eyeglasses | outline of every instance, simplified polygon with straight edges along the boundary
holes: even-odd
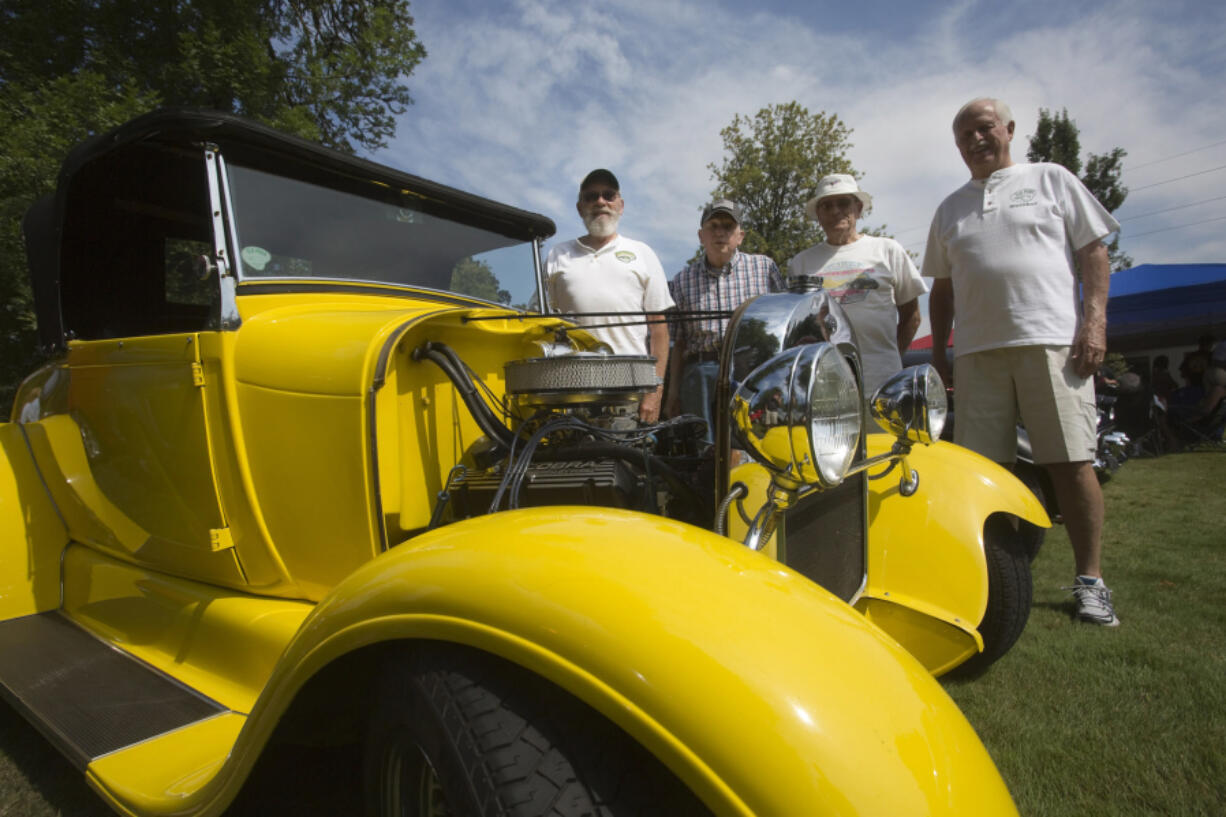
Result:
[[[599,191],[593,190],[584,191],[581,195],[581,200],[585,203],[593,203],[601,199],[611,203],[617,200],[620,194],[617,190],[609,189]]]

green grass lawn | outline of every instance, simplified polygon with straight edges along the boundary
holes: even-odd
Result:
[[[1111,630],[1074,622],[1067,587],[1073,579],[1072,553],[1063,527],[1052,529],[1034,565],[1034,603],[1028,627],[1012,650],[983,676],[969,682],[949,681],[946,686],[990,750],[1023,815],[1028,817],[1162,815],[1185,817],[1226,814],[1226,536],[1226,454],[1192,453],[1128,462],[1104,488],[1107,510],[1104,538],[1104,578],[1113,590],[1121,627]]]
[[[1122,626],[1113,631],[1073,622],[1066,587],[1072,580],[1072,554],[1062,527],[1051,531],[1035,563],[1035,603],[1028,627],[1011,652],[978,679],[945,684],[991,751],[1024,817],[1100,817],[1221,815],[1226,813],[1226,531],[1226,454],[1184,454],[1128,462],[1105,488],[1107,508],[1103,573],[1114,592]],[[0,817],[100,817],[111,814],[65,761],[10,709],[0,705]],[[272,762],[263,778],[278,778],[277,763],[294,771],[295,787],[336,774],[336,759],[323,758],[318,775],[294,757]],[[274,814],[265,804],[277,802],[273,796],[248,790],[233,811],[245,814]]]

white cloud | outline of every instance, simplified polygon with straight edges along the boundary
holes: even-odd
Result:
[[[969,0],[952,7],[899,5],[889,26],[834,24],[812,7],[754,10],[681,0],[635,0],[602,6],[546,0],[522,0],[510,6],[453,0],[421,0],[413,8],[429,56],[410,81],[416,104],[403,118],[395,144],[375,158],[427,177],[552,216],[563,239],[583,231],[573,208],[576,183],[592,167],[607,166],[619,175],[628,201],[624,230],[654,246],[668,271],[677,269],[694,249],[697,212],[713,186],[707,166],[723,157],[719,132],[737,113],[751,115],[766,105],[795,99],[813,111],[833,112],[853,129],[851,157],[877,203],[870,224],[886,223],[911,249],[920,249],[935,204],[967,177],[948,130],[952,113],[969,98],[989,93],[1009,100],[1019,125],[1014,158],[1022,159],[1040,107],[1067,108],[1080,127],[1083,151],[1103,152],[1118,145],[1129,150],[1124,181],[1136,187],[1226,163],[1226,145],[1131,172],[1128,167],[1213,143],[1226,128],[1220,97],[1222,10],[1148,2],[1009,9]],[[1140,262],[1222,260],[1226,222],[1142,236],[1130,243],[1129,235],[1226,214],[1226,201],[1125,224],[1124,246]],[[1121,218],[1212,197],[1226,176],[1225,171],[1136,191],[1118,214]]]

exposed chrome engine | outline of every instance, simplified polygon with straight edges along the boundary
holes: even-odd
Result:
[[[786,561],[846,599],[863,585],[866,520],[866,478],[869,467],[903,465],[901,490],[914,491],[916,477],[906,463],[911,444],[935,440],[944,421],[944,391],[930,366],[906,370],[873,395],[872,414],[897,440],[891,453],[867,459],[864,445],[865,401],[859,387],[859,358],[854,332],[838,304],[821,289],[761,296],[744,304],[732,317],[717,379],[715,445],[707,444],[705,420],[689,415],[647,425],[638,420],[637,403],[657,385],[653,358],[590,352],[574,344],[563,327],[540,345],[540,356],[505,363],[506,397],[490,393],[453,350],[440,343],[425,343],[413,352],[414,359],[431,361],[445,371],[490,442],[469,464],[454,466],[430,524],[522,507],[553,505],[595,505],[639,510],[722,531],[725,513],[740,515],[749,548],[763,548],[786,514],[790,520]],[[732,448],[745,451],[771,474],[769,491],[746,508],[730,478]]]

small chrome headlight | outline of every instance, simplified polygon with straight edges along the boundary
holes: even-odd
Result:
[[[870,402],[872,416],[883,429],[896,436],[927,445],[939,439],[945,425],[948,404],[944,385],[934,367],[927,363],[902,370],[884,383],[873,396]]]
[[[803,484],[818,483],[831,488],[842,481],[856,452],[861,432],[861,410],[860,395],[854,375],[836,347],[828,343],[815,343],[788,349],[755,369],[738,389],[733,398],[733,416],[740,443],[775,472]]]

